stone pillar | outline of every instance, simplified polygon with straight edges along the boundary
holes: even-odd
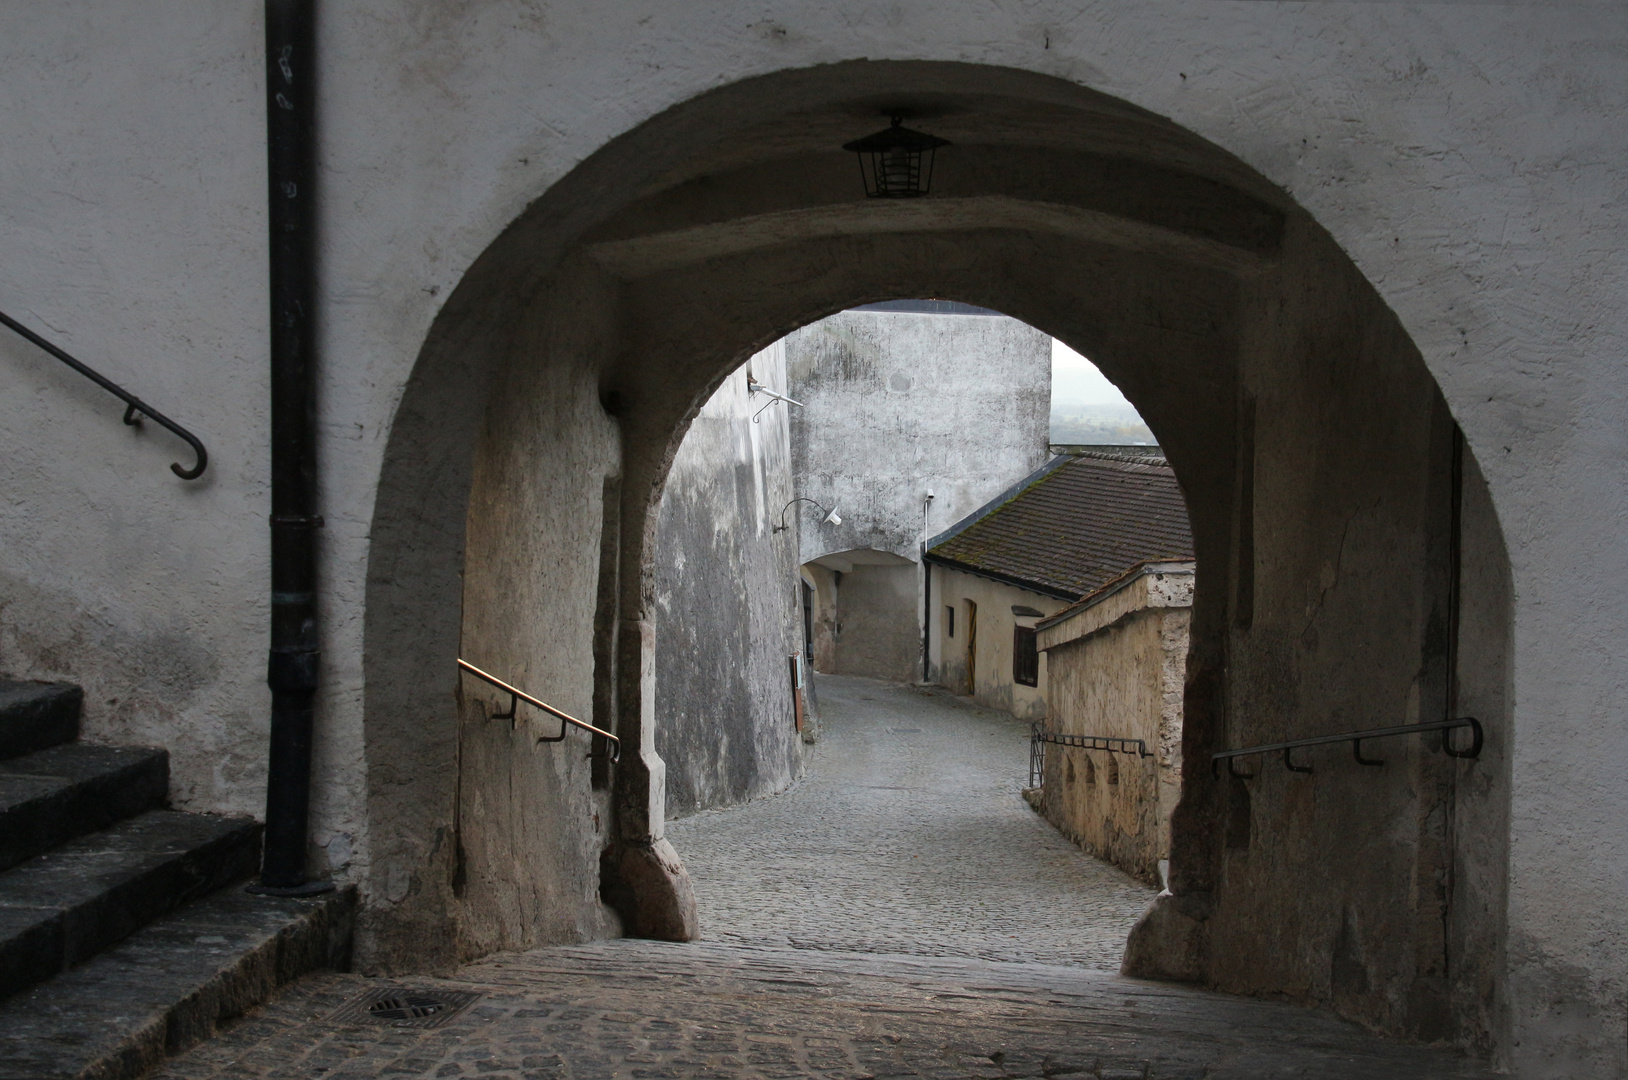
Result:
[[[619,621],[616,640],[617,734],[621,741],[621,756],[614,773],[615,840],[601,856],[601,897],[619,912],[626,935],[672,941],[691,941],[697,934],[696,906],[691,882],[679,856],[664,837],[665,765],[656,751],[654,738],[655,626],[646,616],[651,601],[653,575],[649,555],[655,536],[655,507],[659,505],[660,483],[672,449],[653,440],[624,441]],[[673,418],[663,417],[664,423],[622,414],[623,430],[672,432]]]

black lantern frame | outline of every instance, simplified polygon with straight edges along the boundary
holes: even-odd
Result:
[[[893,114],[890,128],[843,145],[843,149],[857,154],[867,196],[871,198],[911,198],[924,196],[929,193],[936,148],[951,145],[948,140],[903,127],[901,114]]]

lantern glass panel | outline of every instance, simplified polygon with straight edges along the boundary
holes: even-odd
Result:
[[[845,149],[856,153],[868,198],[908,198],[924,196],[929,192],[936,149],[949,143],[934,136],[904,128],[900,116],[894,115],[892,127],[868,137],[844,144]]]

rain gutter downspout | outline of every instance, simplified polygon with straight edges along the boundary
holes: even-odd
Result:
[[[931,637],[932,599],[931,567],[927,560],[928,544],[928,511],[935,496],[930,488],[925,494],[922,505],[922,532],[920,565],[924,576],[923,597],[922,647],[922,662],[921,683],[929,684],[931,679],[930,641]]]
[[[276,895],[305,895],[332,890],[332,883],[307,879],[306,863],[315,697],[320,663],[316,611],[315,528],[319,528],[314,406],[316,351],[314,320],[315,207],[313,203],[315,138],[315,0],[265,0],[271,395],[271,618],[267,681],[272,694],[263,857],[260,880],[251,891]]]

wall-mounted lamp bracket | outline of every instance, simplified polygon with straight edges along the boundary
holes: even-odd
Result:
[[[825,507],[813,499],[800,497],[789,501],[782,510],[779,524],[772,527],[772,532],[777,533],[788,530],[790,526],[786,520],[786,512],[792,506],[800,502],[808,502],[826,514],[821,524],[842,525],[842,520],[835,507],[827,511]]]
[[[751,419],[753,423],[759,423],[761,414],[776,402],[784,402],[801,408],[805,407],[802,403],[771,390],[759,383],[754,379],[748,378],[748,394],[763,393],[771,399],[754,413]]]

